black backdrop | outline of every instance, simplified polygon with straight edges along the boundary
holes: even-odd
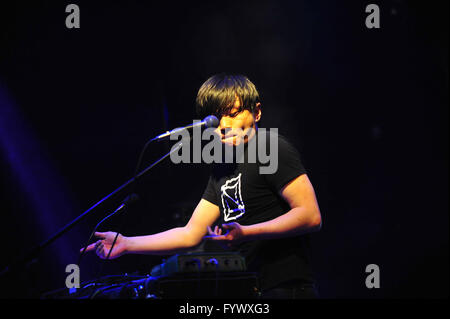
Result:
[[[246,74],[256,85],[262,96],[262,127],[276,127],[298,147],[317,194],[323,218],[323,230],[312,235],[314,266],[322,298],[436,298],[448,296],[448,2],[377,1],[381,11],[381,29],[368,29],[365,25],[367,2],[317,1],[231,1],[227,2],[189,1],[184,3],[131,1],[74,1],[80,8],[80,29],[66,29],[65,24],[67,1],[20,1],[0,7],[1,45],[0,57],[1,211],[2,248],[0,267],[4,267],[55,232],[131,177],[140,151],[148,139],[169,129],[190,123],[195,118],[194,100],[199,87],[210,75],[224,71]],[[126,235],[149,234],[184,224],[201,196],[207,180],[207,167],[194,164],[175,165],[167,161],[152,170],[136,187],[141,200],[121,218],[113,218],[102,230],[121,230]],[[64,286],[66,265],[76,262],[78,249],[85,243],[94,225],[117,205],[124,194],[100,207],[40,254],[40,258],[23,270],[2,279],[2,297],[27,297]],[[92,254],[86,256],[80,267],[82,281],[101,275],[148,271],[165,256],[125,256],[101,266],[102,262]],[[381,268],[381,289],[367,289],[365,267],[373,262]],[[170,142],[151,146],[145,157],[146,166],[171,148]]]

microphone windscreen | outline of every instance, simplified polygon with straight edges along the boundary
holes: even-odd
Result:
[[[206,123],[206,127],[210,128],[211,127],[217,128],[219,125],[219,121],[217,117],[213,115],[212,115],[205,117],[204,122]]]

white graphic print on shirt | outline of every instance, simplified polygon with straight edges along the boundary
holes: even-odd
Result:
[[[223,208],[224,216],[224,221],[236,220],[244,214],[245,214],[245,206],[242,200],[241,191],[241,172],[237,177],[227,180],[224,185],[221,186],[221,199]]]

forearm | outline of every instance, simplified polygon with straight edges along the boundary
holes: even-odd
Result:
[[[264,222],[247,226],[243,226],[243,230],[244,238],[248,240],[265,239],[286,237],[304,234],[320,230],[321,226],[321,219],[319,210],[310,209],[303,207],[295,207],[286,213],[274,219]]]
[[[139,254],[146,254],[163,255],[181,252],[192,248],[198,244],[198,243],[184,227],[178,227],[159,233],[151,235],[130,237],[126,237],[126,253]]]

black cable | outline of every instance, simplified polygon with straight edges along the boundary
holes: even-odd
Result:
[[[131,185],[131,195],[129,196],[138,195],[133,194],[136,187],[136,181],[141,164],[144,154],[150,143],[151,143],[155,140],[154,139],[150,139],[152,140],[147,141],[142,150],[139,156],[135,171],[133,177]],[[116,235],[107,256],[105,260],[109,260],[110,255],[118,238],[119,232],[116,232]],[[119,230],[120,232],[123,224],[121,221]],[[109,218],[109,217],[110,216],[106,217]],[[115,213],[111,214],[112,215]]]
[[[110,255],[115,244],[120,233],[122,227],[121,227],[123,223],[121,221],[120,225],[119,230],[116,234],[110,249],[106,258],[101,264],[96,276],[98,279],[103,271],[104,266],[107,260],[109,260]],[[93,294],[90,295],[89,299],[93,299],[93,297],[95,294],[95,289],[96,283],[94,283],[94,290]],[[124,215],[122,213],[122,220]]]
[[[78,260],[77,265],[80,265],[82,258],[83,257],[88,246],[90,241],[94,235],[100,225],[105,221],[117,213],[117,209],[116,211],[112,213],[106,217],[96,225],[94,229],[91,233],[89,238],[87,242],[79,256]]]
[[[93,291],[88,298],[92,300],[101,288],[100,288],[96,290],[97,283],[98,284],[96,280],[93,284],[94,284]],[[116,213],[120,210],[118,208],[116,211],[106,217],[99,223],[97,225],[94,230],[91,234],[91,238],[92,237],[99,225]],[[103,271],[103,269],[105,262],[102,262],[98,271],[95,277],[97,281]],[[117,232],[110,250],[109,251],[107,258],[108,260],[111,253],[113,246],[115,243],[119,234],[119,232]],[[123,207],[124,204],[123,204],[119,207]],[[86,249],[86,246],[83,251],[83,253]],[[122,213],[122,217],[123,219],[123,215]],[[80,260],[81,262],[81,257]]]
[[[136,181],[143,157],[144,154],[149,144],[154,140],[148,140],[144,146],[139,156],[135,171],[133,177],[131,181],[131,195],[127,197],[119,208],[99,222],[91,233],[86,245],[80,255],[78,261],[78,265],[79,265],[90,242],[93,236],[100,225],[118,212],[128,204],[127,201],[134,201],[138,199],[138,196],[134,192],[136,186]],[[106,260],[109,260],[109,258],[119,235],[122,227],[123,221],[119,224],[121,225],[119,230],[116,234],[113,242],[109,250]],[[96,282],[94,282],[94,288],[93,292],[89,297],[89,299],[93,299],[98,292],[98,290],[95,290]],[[104,262],[101,265],[96,277],[97,279],[103,271]]]
[[[148,146],[153,140],[154,139],[147,141],[140,153],[131,183],[131,187],[132,189],[131,194],[133,194],[129,196],[135,195],[134,192],[135,188],[136,180],[143,157],[144,154]],[[88,246],[90,241],[98,228],[102,223],[111,217],[116,213],[122,208],[124,208],[122,204],[118,209],[106,217],[96,225],[89,238],[86,245],[85,246],[79,257],[77,265],[80,265],[81,260]],[[111,252],[114,245],[113,245],[112,245],[108,255],[109,258]],[[114,241],[114,244],[116,240],[118,235],[116,235],[116,237]]]
[[[136,194],[134,194],[135,187],[136,183],[136,179],[142,175],[147,171],[156,165],[174,152],[178,150],[183,144],[183,140],[177,143],[175,147],[172,147],[171,151],[159,159],[151,165],[140,174],[138,175],[139,170],[144,154],[150,143],[156,140],[156,137],[146,142],[139,156],[134,175],[131,181],[131,185],[132,193],[124,202],[129,198],[137,199],[138,198]],[[125,207],[126,203],[122,203],[122,205],[111,214],[106,217],[99,223],[98,223],[89,237],[88,244],[91,239],[99,225],[111,217],[120,210]],[[108,260],[116,242],[120,232],[116,232],[116,235],[105,260]],[[86,250],[88,245],[86,245],[83,250],[79,258],[79,263]],[[104,263],[101,264],[97,277],[102,273]],[[95,291],[91,294],[90,298],[94,297]],[[120,229],[124,222],[121,222],[119,227]],[[94,283],[94,289],[96,284]]]

